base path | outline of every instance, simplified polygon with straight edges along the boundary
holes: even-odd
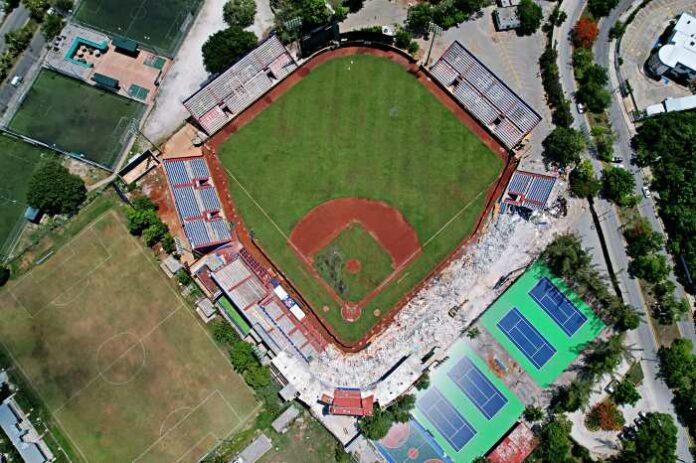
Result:
[[[400,212],[385,203],[380,201],[358,198],[343,198],[329,201],[314,208],[297,223],[290,236],[290,241],[293,247],[307,259],[311,260],[317,253],[329,244],[345,229],[353,223],[359,223],[371,234],[390,255],[395,269],[401,266],[421,252],[421,247],[416,232],[405,219]]]

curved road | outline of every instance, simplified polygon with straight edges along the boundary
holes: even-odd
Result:
[[[672,414],[678,427],[678,444],[677,453],[680,461],[693,462],[689,451],[689,439],[684,427],[678,423],[671,401],[673,396],[670,390],[661,380],[657,379],[658,367],[656,358],[658,346],[655,335],[645,316],[645,304],[638,281],[630,277],[626,271],[629,259],[626,253],[618,214],[613,204],[599,198],[595,204],[609,252],[625,301],[637,308],[644,317],[639,328],[628,333],[627,341],[641,352],[641,365],[645,374],[642,393],[648,410],[666,412]],[[584,0],[564,0],[561,7],[568,17],[561,27],[554,30],[554,39],[557,44],[559,59],[559,68],[562,84],[567,94],[574,97],[576,86],[572,66],[572,46],[569,39],[571,30],[579,18],[584,7]],[[615,21],[631,4],[633,0],[621,0],[620,4],[600,25],[600,35],[594,50],[599,63],[606,66],[609,59],[608,30]],[[630,132],[616,101],[614,101],[610,113],[613,126],[617,133],[616,152],[628,161],[631,153],[629,148]],[[589,125],[586,117],[573,110],[574,127],[589,134]],[[585,153],[593,164],[596,172],[601,172],[601,163],[589,153]],[[642,179],[639,172],[632,168],[637,178],[637,189],[642,188]],[[644,201],[641,210],[643,212],[648,202]]]

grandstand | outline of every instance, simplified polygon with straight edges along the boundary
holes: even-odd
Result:
[[[295,69],[297,65],[290,54],[277,37],[272,36],[211,82],[184,101],[184,106],[207,133],[211,135],[220,129],[230,120],[240,113],[262,95]]]
[[[546,208],[553,191],[557,178],[556,176],[541,174],[518,170],[513,175],[506,189],[503,199],[503,205],[516,206],[531,210],[542,210]]]
[[[305,314],[296,302],[288,294],[277,281],[272,278],[244,247],[235,242],[207,255],[192,268],[192,272],[210,293],[227,298],[244,318],[273,355],[277,355],[282,351],[307,361],[314,357],[325,348],[325,342],[305,318]],[[217,287],[211,288],[211,282]]]
[[[215,188],[212,184],[208,167],[203,157],[189,158],[165,159],[163,162],[170,188],[182,226],[193,251],[211,248],[229,242],[231,238],[230,229],[222,213],[220,202]]]
[[[516,148],[541,120],[541,116],[528,105],[512,90],[459,42],[454,41],[439,60],[430,69],[432,76],[452,93],[457,100],[480,122],[509,149]]]

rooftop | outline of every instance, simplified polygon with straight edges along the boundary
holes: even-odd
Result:
[[[682,13],[679,18],[675,26],[672,34],[667,44],[663,46],[659,49],[658,54],[661,62],[669,67],[674,68],[679,64],[692,70],[696,70],[696,18],[688,13]]]
[[[358,389],[344,389],[340,388],[335,390],[331,405],[329,410],[331,414],[339,415],[360,416],[370,416],[373,414],[374,400],[374,396],[370,395],[366,397],[362,397],[362,392]]]

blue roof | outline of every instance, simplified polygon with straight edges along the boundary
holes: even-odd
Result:
[[[37,444],[22,441],[22,436],[27,432],[19,429],[20,419],[10,405],[11,402],[7,401],[0,405],[0,426],[13,444],[22,458],[27,463],[46,463],[48,459],[41,450]]]

